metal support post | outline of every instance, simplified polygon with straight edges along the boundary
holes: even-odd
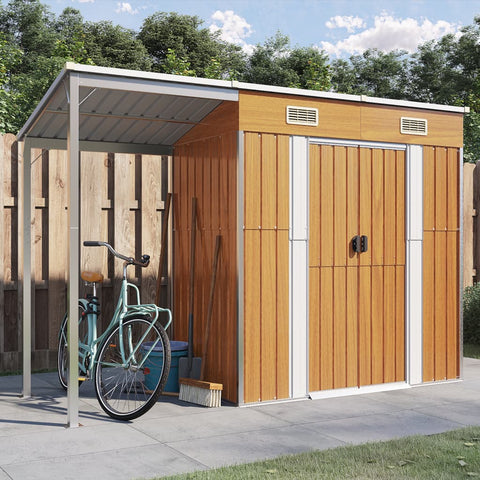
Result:
[[[79,419],[78,348],[78,307],[80,264],[80,165],[79,138],[79,73],[71,72],[69,76],[69,112],[67,138],[68,184],[69,197],[68,212],[68,279],[68,344],[69,366],[68,389],[68,418],[67,422],[69,427],[79,427]]]
[[[31,199],[32,195],[31,188],[31,146],[28,138],[26,138],[24,143],[23,160],[23,263],[23,382],[22,397],[31,397],[31,350],[32,346],[31,342],[32,336],[31,332],[32,322],[32,299],[31,242]]]

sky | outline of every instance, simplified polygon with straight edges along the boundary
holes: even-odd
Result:
[[[263,43],[279,31],[288,36],[293,47],[318,47],[333,57],[348,57],[355,54],[360,54],[368,48],[377,48],[383,51],[398,49],[414,52],[418,45],[450,33],[456,34],[462,26],[473,24],[475,15],[480,15],[480,0],[295,0],[131,0],[127,2],[111,0],[42,0],[57,16],[68,6],[79,9],[86,21],[108,20],[139,32],[144,19],[156,12],[176,12],[181,14],[196,15],[204,21],[204,26],[214,31],[220,29],[223,39],[239,45],[248,53],[252,52],[255,45]]]

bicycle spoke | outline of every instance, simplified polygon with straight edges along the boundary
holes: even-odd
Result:
[[[170,362],[170,351],[168,339],[162,327],[152,324],[150,319],[140,317],[125,321],[122,326],[118,326],[105,340],[99,351],[96,367],[96,390],[98,399],[103,409],[112,417],[126,420],[135,418],[144,413],[155,403],[167,379]],[[151,375],[152,369],[158,377],[151,376],[148,381],[152,383],[151,388],[146,383],[146,374]],[[165,359],[162,352],[159,356],[152,350],[166,351]],[[151,363],[151,368],[145,366],[147,361]]]

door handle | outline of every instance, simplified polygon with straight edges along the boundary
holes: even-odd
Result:
[[[360,247],[360,251],[363,252],[367,252],[368,248],[368,238],[366,235],[362,235],[364,236],[361,236]]]
[[[358,235],[357,235],[353,237],[351,241],[352,247],[353,252],[360,253],[361,251],[361,237]]]

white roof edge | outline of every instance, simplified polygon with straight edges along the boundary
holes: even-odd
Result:
[[[285,87],[274,86],[241,82],[201,78],[142,71],[84,65],[67,62],[65,69],[78,72],[102,74],[152,80],[160,80],[170,82],[219,87],[242,90],[260,91],[261,92],[305,96],[316,98],[322,98],[343,101],[361,102],[365,103],[396,106],[410,108],[445,111],[459,113],[469,113],[469,107],[462,107],[403,100],[398,100],[367,96],[337,93],[325,91],[319,91]]]
[[[40,113],[47,105],[49,101],[51,96],[55,91],[58,85],[65,77],[67,73],[67,67],[64,67],[58,75],[45,94],[37,106],[31,114],[23,126],[20,130],[17,135],[17,141],[21,142],[24,136],[28,135],[28,131],[29,131],[36,118]]]
[[[224,80],[210,79],[169,74],[153,72],[106,67],[77,64],[71,62],[67,62],[65,68],[66,70],[73,71],[80,73],[87,73],[122,77],[145,80],[153,80],[207,86],[228,88],[232,88],[232,82]]]

